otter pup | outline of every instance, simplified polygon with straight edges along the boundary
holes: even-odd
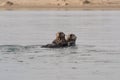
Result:
[[[56,38],[52,43],[52,44],[43,45],[42,47],[49,48],[55,48],[66,47],[67,46],[67,42],[65,38],[65,34],[63,32],[59,32],[57,33],[56,34]]]
[[[69,34],[67,37],[67,42],[68,46],[75,46],[75,43],[77,38],[75,34]]]

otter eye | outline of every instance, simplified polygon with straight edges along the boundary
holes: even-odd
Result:
[[[69,36],[72,37],[72,34]]]

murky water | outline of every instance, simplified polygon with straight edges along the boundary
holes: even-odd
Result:
[[[120,36],[119,38],[120,30],[120,11],[0,11],[0,80],[119,80],[120,78],[119,73],[120,75]],[[59,31],[62,31],[66,33],[66,35],[70,33],[73,33],[77,35],[77,45],[78,46],[74,47],[55,49],[47,49],[39,47],[43,44],[51,43],[52,41],[55,37],[55,33]]]

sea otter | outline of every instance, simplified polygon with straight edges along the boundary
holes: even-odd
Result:
[[[60,32],[56,33],[56,38],[52,43],[52,44],[43,45],[42,47],[45,48],[54,48],[67,47],[68,43],[67,45],[67,42],[65,38],[65,34],[63,32]]]
[[[77,38],[75,34],[69,34],[67,37],[66,41],[67,41],[68,46],[75,46],[76,44],[76,40]]]

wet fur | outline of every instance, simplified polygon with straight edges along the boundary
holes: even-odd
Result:
[[[42,47],[49,48],[55,48],[66,47],[67,46],[67,42],[65,38],[65,34],[63,32],[59,32],[56,34],[56,38],[52,43],[52,44],[43,45]]]

